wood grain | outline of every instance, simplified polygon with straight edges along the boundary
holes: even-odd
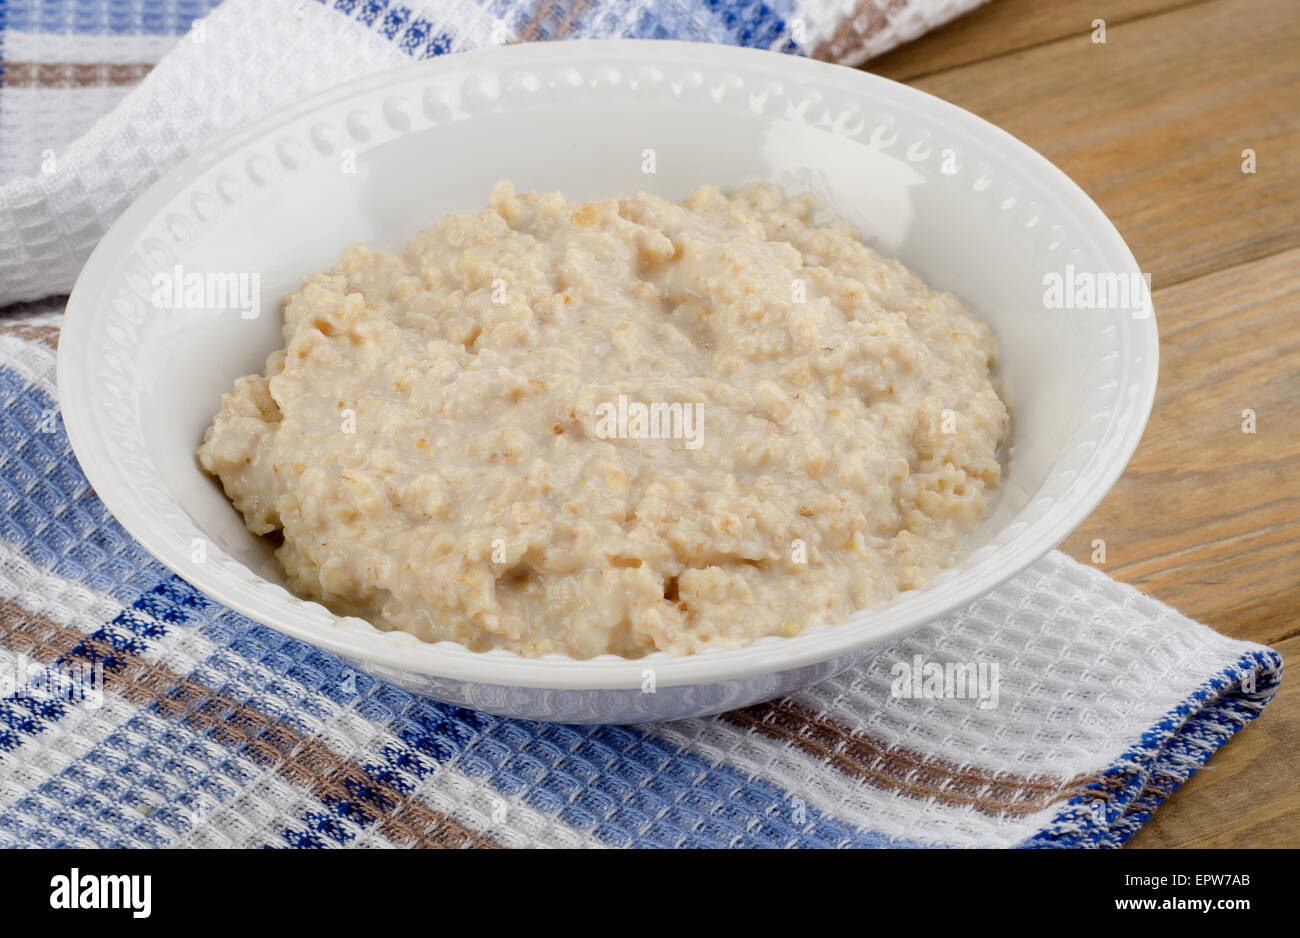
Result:
[[[1214,0],[1111,26],[1105,46],[1092,43],[1087,33],[921,78],[913,84],[987,118],[1041,151],[1087,191],[1116,223],[1157,288],[1300,246],[1300,127],[1295,104],[1300,95],[1300,6],[1293,0]],[[1258,172],[1249,175],[1240,171],[1243,149],[1255,150]]]
[[[1300,305],[1300,249],[1155,291],[1162,357],[1160,385],[1148,429],[1126,472],[1100,506],[1061,547],[1080,562],[1090,562],[1094,538],[1106,540],[1107,563],[1101,568],[1225,634],[1274,646],[1286,656],[1300,648],[1300,336],[1294,313]],[[1300,845],[1300,794],[1294,773],[1300,746],[1300,692],[1286,681],[1257,723],[1236,736],[1190,781],[1167,801],[1131,842],[1134,847],[1279,847]],[[1242,410],[1256,412],[1255,434],[1242,433]]]
[[[1300,249],[1153,292],[1161,338],[1160,382],[1147,431],[1125,473],[1102,504],[1061,547],[1082,563],[1090,560],[1094,538],[1106,541],[1107,562],[1102,569],[1229,635],[1269,643],[1300,634],[1300,392],[1300,337],[1295,314],[1300,305]],[[1243,410],[1255,413],[1255,433],[1243,433]]]
[[[1110,216],[1152,276],[1163,360],[1154,413],[1127,472],[1090,518],[1061,546],[1078,560],[1089,563],[1094,539],[1106,540],[1107,571],[1225,634],[1300,653],[1300,222],[1300,4],[1292,0],[1094,0],[996,0],[946,28],[867,65],[979,113],[1039,149],[1078,182]],[[1300,789],[1293,774],[1300,759],[1300,691],[1285,679],[1276,699],[1159,809],[1131,843],[1135,847],[1300,847]],[[1107,44],[1092,44],[1088,25],[1096,17],[1107,19]],[[1256,151],[1258,172],[1241,173],[1241,150]],[[1255,412],[1255,434],[1241,432],[1244,410]]]
[[[914,41],[871,61],[866,67],[870,71],[900,81],[1017,51],[1069,36],[1091,34],[1093,20],[1104,19],[1107,28],[1145,16],[1204,0],[1089,0],[1085,2],[1045,2],[1041,0],[994,0],[970,15],[961,17]]]

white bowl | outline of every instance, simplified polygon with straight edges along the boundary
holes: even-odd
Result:
[[[171,170],[124,213],[87,262],[69,302],[59,350],[59,386],[67,432],[94,490],[128,531],[168,567],[215,599],[277,630],[342,655],[372,674],[438,699],[506,716],[584,723],[644,722],[718,712],[778,696],[840,671],[865,649],[892,640],[980,596],[1042,556],[1084,519],[1120,474],[1142,434],[1157,382],[1157,332],[1148,296],[1133,310],[1046,310],[1043,277],[1052,272],[1134,273],[1138,266],[1118,233],[1092,201],[1047,160],[987,122],[924,93],[859,71],[772,53],[673,42],[588,41],[512,46],[441,58],[340,86],[243,127]],[[996,331],[1014,425],[1000,497],[955,564],[927,587],[902,594],[888,606],[787,638],[765,638],[743,649],[674,656],[527,659],[507,651],[476,653],[449,642],[431,644],[337,616],[284,590],[268,545],[248,534],[236,512],[197,465],[193,449],[236,376],[262,369],[265,354],[281,342],[279,300],[307,274],[329,268],[350,241],[394,249],[447,212],[478,210],[498,178],[510,178],[520,190],[559,190],[579,200],[644,190],[677,200],[704,182],[728,187],[759,178],[813,193],[885,253],[899,258],[933,286],[959,294]],[[262,315],[243,320],[237,312],[154,309],[150,278],[178,264],[189,271],[259,273]],[[647,150],[654,150],[655,174],[643,173]]]

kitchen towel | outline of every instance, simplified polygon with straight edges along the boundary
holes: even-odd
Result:
[[[1225,637],[1055,551],[995,592],[802,693],[725,715],[650,726],[588,728],[507,720],[420,698],[215,604],[153,560],[107,513],[82,475],[60,424],[53,368],[61,303],[37,298],[68,290],[81,261],[114,217],[158,174],[218,132],[320,87],[421,57],[497,42],[573,36],[660,36],[746,44],[854,62],[972,4],[914,2],[521,3],[516,0],[401,5],[369,0],[229,1],[192,26],[204,3],[6,3],[0,112],[4,167],[36,159],[35,172],[0,184],[0,301],[33,300],[0,316],[0,846],[1117,846],[1273,696],[1282,664],[1275,651]],[[99,54],[147,72],[148,55],[132,56],[129,44],[147,33],[162,60],[113,110],[73,141],[60,126],[10,136],[23,121],[12,92],[32,92],[29,110],[47,113],[41,75],[83,76]],[[78,28],[66,60],[42,30]],[[163,36],[181,29],[187,34],[166,55]],[[97,104],[67,104],[82,120]]]
[[[569,38],[670,38],[767,48],[857,64],[977,5],[982,0],[572,0],[228,0],[200,19],[212,0],[5,0],[0,9],[0,305],[68,292],[90,251],[122,210],[165,170],[222,132],[328,86],[424,58],[496,44]],[[121,86],[144,77],[110,112],[86,129],[86,117],[121,93]],[[150,70],[170,41],[175,46]]]

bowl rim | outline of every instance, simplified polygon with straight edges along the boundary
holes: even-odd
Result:
[[[774,78],[834,86],[840,91],[869,90],[905,107],[939,115],[959,130],[993,141],[999,151],[1009,148],[1086,223],[1088,233],[1137,270],[1137,262],[1115,226],[1085,192],[1048,159],[1007,132],[961,108],[918,89],[864,71],[771,51],[670,40],[554,40],[445,55],[354,79],[284,106],[219,136],[163,174],[126,209],[100,241],[82,269],[68,301],[57,358],[58,401],[72,449],[99,499],[129,534],[166,567],[216,601],[273,629],[351,659],[407,672],[484,685],[563,690],[638,690],[648,670],[661,686],[700,685],[783,672],[882,645],[973,602],[1024,570],[1054,548],[1093,511],[1123,472],[1141,438],[1153,405],[1158,374],[1158,333],[1151,296],[1145,291],[1132,335],[1140,345],[1144,366],[1133,378],[1132,405],[1111,415],[1107,433],[1119,424],[1119,437],[1095,448],[1086,470],[1045,516],[1037,519],[1011,541],[1015,555],[995,566],[993,555],[971,567],[972,581],[909,617],[910,597],[925,597],[928,588],[905,592],[885,607],[856,613],[834,625],[818,625],[790,637],[767,636],[738,649],[710,649],[687,656],[658,652],[633,660],[607,654],[582,660],[556,654],[529,659],[504,649],[477,653],[449,640],[430,644],[405,633],[384,633],[359,620],[340,617],[273,584],[292,604],[264,592],[252,597],[209,564],[197,564],[171,547],[152,523],[133,507],[131,482],[93,453],[94,422],[84,395],[69,393],[81,378],[75,367],[89,351],[87,337],[100,295],[92,286],[104,280],[121,251],[175,194],[216,163],[287,124],[338,103],[411,80],[509,67],[569,66],[598,59],[607,64],[733,65],[770,72]],[[252,578],[264,579],[240,563]]]

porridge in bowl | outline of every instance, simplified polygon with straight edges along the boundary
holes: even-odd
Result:
[[[989,377],[995,353],[991,331],[950,294],[932,291],[907,269],[864,245],[844,223],[818,225],[811,201],[758,185],[728,195],[706,186],[678,205],[650,195],[573,204],[558,194],[521,194],[500,182],[482,213],[447,216],[394,254],[352,245],[332,270],[311,278],[284,302],[285,347],[270,355],[264,373],[238,379],[197,451],[255,534],[281,534],[277,556],[292,589],[334,610],[431,641],[581,658],[739,647],[765,635],[793,635],[924,584],[955,557],[962,540],[980,521],[1000,477],[998,454],[1009,416]]]

